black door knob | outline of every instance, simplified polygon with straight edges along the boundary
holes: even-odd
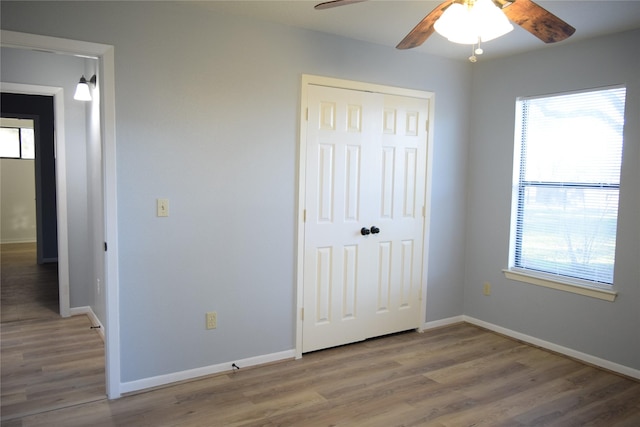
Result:
[[[369,235],[371,232],[370,230],[365,227],[362,227],[360,231],[363,236]]]
[[[370,230],[371,234],[377,234],[381,231],[380,230],[378,227],[374,226],[372,226]]]

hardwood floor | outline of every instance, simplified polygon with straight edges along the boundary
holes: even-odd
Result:
[[[0,244],[0,270],[1,284],[0,291],[1,323],[23,320],[54,318],[59,318],[57,272],[57,263],[38,265],[36,259],[36,248],[35,243]]]
[[[0,335],[0,416],[4,425],[25,416],[97,400],[105,399],[104,345],[98,333],[90,329],[91,323],[86,315],[62,319],[58,313],[58,297],[57,268],[55,264],[37,265],[34,244],[2,244],[1,249],[1,312]]]
[[[588,426],[640,426],[640,383],[510,339],[468,324],[459,324],[419,334],[415,332],[400,334],[309,354],[301,359],[227,373],[128,396],[112,401],[103,400],[21,418],[2,424],[8,426],[337,426]]]
[[[308,354],[301,359],[235,371],[130,395],[111,401],[100,399],[70,405],[66,402],[58,409],[44,406],[39,413],[5,418],[5,399],[20,401],[35,399],[56,399],[60,392],[46,387],[46,380],[38,393],[4,394],[4,382],[20,385],[10,370],[5,378],[5,358],[26,371],[54,372],[66,365],[84,365],[67,359],[61,353],[57,364],[36,368],[5,348],[3,323],[2,360],[3,404],[2,427],[37,426],[298,426],[427,426],[442,427],[475,426],[577,426],[640,427],[640,382],[592,367],[568,358],[516,341],[468,324],[458,324],[421,333],[413,332],[398,334]],[[55,327],[51,321],[42,323],[40,333],[45,336],[74,326],[70,321]],[[64,374],[64,381],[79,392],[84,378],[92,375]],[[36,358],[59,351],[44,344],[28,357]],[[86,333],[86,325],[74,318]],[[86,359],[78,355],[77,361]]]

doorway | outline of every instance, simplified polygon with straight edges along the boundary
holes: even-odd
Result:
[[[6,97],[2,93],[2,117],[0,117],[0,169],[2,189],[0,191],[1,200],[0,255],[1,296],[0,321],[3,327],[9,322],[58,317],[60,312],[57,262],[43,262],[42,251],[38,251],[37,239],[43,233],[38,231],[38,224],[42,222],[37,220],[36,207],[36,133],[37,129],[35,117],[25,118],[24,114],[10,113],[15,110],[9,107]]]
[[[0,98],[0,107],[3,136],[2,165],[2,273],[3,279],[2,322],[62,315],[59,301],[57,215],[57,208],[54,136],[53,96],[1,93]]]
[[[35,191],[36,213],[37,247],[37,256],[38,264],[58,261],[56,169],[54,127],[54,104],[52,96],[33,95],[13,93],[2,93],[0,110],[3,118],[23,119],[33,121],[35,156]],[[20,133],[24,133],[21,128]]]
[[[35,243],[37,239],[35,163],[35,140],[34,119],[12,119],[0,117],[0,182],[2,186],[0,193],[0,243]]]
[[[64,134],[58,135],[56,148],[55,129],[64,130],[62,118],[54,116],[54,108],[62,106],[61,89],[41,86],[37,90],[27,85],[2,84],[1,109],[3,117],[32,120],[34,124],[34,162],[36,229],[36,256],[38,264],[56,263],[58,274],[58,314],[66,318],[70,315],[69,286],[68,247],[66,202],[66,190],[59,191],[64,185]],[[57,162],[62,166],[60,173],[56,174]],[[56,150],[58,155],[56,160]]]
[[[299,204],[301,215],[298,231],[298,303],[301,308],[296,350],[300,353],[341,345],[391,333],[421,328],[425,313],[425,263],[428,238],[428,179],[430,168],[429,148],[433,99],[431,93],[309,76],[303,80]]]
[[[0,44],[4,47],[39,51],[97,59],[97,74],[101,77],[98,81],[99,99],[95,103],[99,113],[101,125],[99,131],[101,142],[103,173],[104,242],[99,245],[104,248],[103,256],[105,269],[104,280],[101,284],[103,290],[101,306],[103,312],[100,318],[104,326],[106,385],[108,398],[120,398],[120,373],[118,277],[117,208],[115,150],[115,71],[113,46],[87,42],[1,30]],[[2,83],[2,90],[6,91],[42,94],[44,87],[33,84],[20,84]],[[55,104],[56,118],[60,117],[65,111],[63,96],[55,96]],[[60,280],[66,275],[67,283],[69,272],[60,270]],[[63,119],[59,127],[57,122],[56,127],[63,135],[64,123]],[[62,147],[58,146],[57,151],[60,158]],[[61,247],[69,242],[58,242]],[[57,187],[66,190],[66,184]],[[59,214],[59,221],[66,224],[66,219],[62,221]],[[63,95],[60,89],[56,95]],[[58,179],[67,179],[60,175]]]

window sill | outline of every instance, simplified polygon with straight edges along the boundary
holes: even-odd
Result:
[[[515,270],[503,270],[505,277],[509,279],[541,286],[587,296],[603,300],[613,302],[617,296],[617,292],[611,290],[598,288],[596,287],[559,281],[554,278],[545,277],[542,275],[537,275],[527,272]]]

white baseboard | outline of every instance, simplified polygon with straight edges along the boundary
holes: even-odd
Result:
[[[640,370],[622,365],[569,348],[565,347],[543,340],[490,323],[465,315],[461,316],[464,321],[495,332],[548,350],[553,351],[590,364],[618,373],[640,380]]]
[[[602,368],[634,378],[640,379],[640,370],[628,367],[546,341],[464,315],[462,315],[434,321],[426,322],[422,325],[423,331],[462,322],[467,322],[518,340],[568,356]],[[231,366],[233,362],[242,368],[295,358],[296,352],[291,350],[222,363],[143,379],[120,383],[120,393],[128,393],[178,382],[197,378],[233,370]],[[79,309],[72,309],[73,314]]]
[[[464,321],[464,316],[460,315],[461,316],[456,316],[444,319],[433,321],[425,322],[422,326],[422,330],[427,330],[436,328],[446,326],[457,323],[460,323]]]
[[[232,370],[232,362],[242,368],[295,358],[295,349],[259,356],[213,365],[162,375],[139,380],[121,383],[120,388],[120,393],[128,393],[178,382],[188,380]]]
[[[105,336],[104,327],[98,318],[95,314],[90,306],[86,306],[82,307],[78,307],[70,308],[70,316],[81,315],[87,315],[89,318],[92,324],[100,335],[103,341],[105,340]]]

